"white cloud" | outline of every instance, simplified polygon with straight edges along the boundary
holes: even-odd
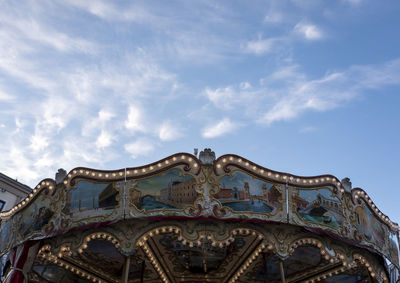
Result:
[[[236,99],[236,94],[233,88],[234,87],[229,86],[228,87],[222,88],[216,88],[215,90],[208,88],[205,89],[205,93],[207,97],[216,107],[224,109],[230,109],[234,100]]]
[[[100,135],[98,137],[95,144],[96,144],[96,147],[100,149],[103,149],[111,145],[112,144],[113,136],[109,133],[103,130],[102,130]]]
[[[344,71],[329,73],[319,79],[311,80],[307,80],[305,75],[295,75],[295,80],[288,80],[288,84],[283,86],[279,93],[275,102],[271,108],[265,112],[259,120],[259,122],[269,125],[275,122],[282,121],[286,121],[297,117],[306,111],[326,111],[338,107],[362,94],[367,90],[372,89],[376,89],[391,85],[400,85],[400,58],[386,63],[382,65],[368,66],[354,66]]]
[[[249,53],[252,53],[257,55],[261,55],[273,51],[273,48],[275,44],[279,39],[275,38],[271,38],[265,39],[260,38],[252,41],[248,41],[245,47],[245,51]]]
[[[241,82],[239,86],[241,88],[239,89],[246,90],[251,88],[251,84],[248,82]]]
[[[294,80],[304,79],[305,78],[304,74],[299,71],[299,66],[297,65],[289,65],[278,68],[275,72],[274,72],[270,75],[268,79],[273,80],[285,80],[289,79]]]
[[[294,27],[294,31],[299,34],[306,38],[308,40],[315,40],[320,39],[323,37],[323,33],[322,32],[316,25],[310,24],[304,22],[300,22]]]
[[[113,4],[113,2],[107,1],[98,0],[94,1],[70,0],[60,1],[62,4],[66,4],[83,10],[102,19],[112,21],[129,21],[140,23],[152,23],[155,17],[154,15],[148,12],[148,10],[143,7],[138,5],[134,5],[122,7],[119,7]]]
[[[30,141],[31,142],[30,147],[31,147],[33,151],[37,152],[42,150],[46,148],[49,144],[48,138],[45,136],[39,133],[34,134],[36,135],[31,136]]]
[[[279,12],[275,11],[271,11],[267,13],[264,18],[264,21],[268,23],[280,23],[284,21],[284,16]]]
[[[2,92],[0,92],[0,101],[8,101],[13,99],[14,98],[10,95],[6,93]]]
[[[133,134],[136,132],[145,132],[146,130],[146,126],[144,125],[143,110],[139,107],[136,105],[130,105],[128,110],[128,114],[127,119],[125,122],[125,127],[132,132],[129,133]]]
[[[301,133],[309,133],[314,132],[318,129],[312,126],[306,126],[299,129],[300,134]]]
[[[150,140],[141,138],[132,143],[126,144],[124,146],[125,151],[132,155],[130,156],[135,159],[139,156],[144,156],[150,153],[154,150],[154,146],[152,142]]]
[[[225,118],[220,121],[203,129],[202,134],[203,138],[215,138],[231,132],[238,128],[239,124],[232,122],[229,118]]]
[[[181,137],[182,135],[181,131],[177,125],[174,125],[171,121],[167,121],[162,123],[158,130],[158,135],[161,141],[169,141],[177,139]]]
[[[59,51],[64,52],[72,52],[93,53],[97,52],[97,48],[94,43],[90,42],[87,40],[70,36],[66,34],[52,29],[47,26],[44,26],[39,22],[35,20],[29,20],[7,16],[3,14],[0,20],[4,25],[4,23],[12,27],[17,34],[20,38],[20,40],[24,40],[21,37],[52,47]]]
[[[13,96],[9,94],[5,91],[1,89],[0,90],[0,101],[9,101],[14,99],[14,97]]]
[[[99,121],[104,122],[106,122],[110,120],[115,117],[115,115],[112,111],[105,109],[101,109],[98,113],[98,117]]]

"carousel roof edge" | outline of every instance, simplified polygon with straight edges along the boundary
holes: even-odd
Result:
[[[232,154],[226,154],[221,156],[216,159],[214,154],[211,163],[209,158],[206,162],[200,153],[200,159],[189,153],[180,152],[169,156],[152,163],[135,167],[130,167],[113,170],[103,170],[84,167],[77,167],[71,170],[59,180],[48,178],[42,180],[38,184],[26,198],[21,201],[8,211],[0,212],[0,220],[7,219],[18,212],[22,210],[36,199],[39,194],[53,195],[55,190],[62,189],[69,185],[72,187],[77,179],[82,179],[99,182],[104,181],[121,181],[131,179],[142,178],[158,174],[175,167],[183,165],[183,170],[191,173],[195,175],[199,174],[202,166],[213,165],[214,173],[218,176],[230,173],[236,167],[260,178],[283,184],[290,185],[307,189],[326,185],[336,187],[341,194],[347,193],[351,194],[354,203],[364,201],[378,218],[380,220],[393,230],[400,231],[399,224],[394,222],[377,207],[372,200],[364,190],[357,187],[351,189],[340,181],[337,177],[328,174],[313,176],[299,176],[288,173],[276,171],[266,168],[238,155]]]

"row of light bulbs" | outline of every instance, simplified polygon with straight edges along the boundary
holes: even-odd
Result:
[[[368,270],[369,273],[372,278],[376,278],[376,274],[373,270],[371,264],[362,256],[358,254],[354,254],[354,259],[352,263],[348,263],[344,261],[342,266],[330,271],[311,278],[311,279],[307,280],[306,283],[314,283],[339,274],[340,273],[353,268],[360,264],[364,265]],[[383,282],[387,283],[389,281],[384,273],[382,277],[383,281]]]
[[[0,212],[0,218],[4,218],[9,217],[16,213],[18,211],[22,209],[29,204],[34,197],[42,190],[46,188],[48,188],[51,192],[55,187],[55,182],[52,180],[44,180],[36,186],[28,196],[17,204],[12,208],[9,210],[4,212]]]
[[[341,188],[342,186],[341,182],[336,178],[332,176],[314,177],[301,177],[290,175],[290,174],[274,172],[270,170],[264,168],[241,157],[230,156],[222,159],[221,161],[224,165],[228,163],[238,165],[252,171],[257,174],[268,177],[275,180],[287,182],[296,185],[296,184],[305,185],[312,185],[317,184],[328,183]],[[217,169],[222,169],[222,164],[218,162],[216,165]]]
[[[155,269],[159,275],[163,282],[168,282],[167,276],[161,267],[158,261],[150,250],[149,245],[148,247],[147,243],[143,243],[141,246],[144,251],[146,255],[149,259]]]
[[[39,255],[42,259],[47,260],[71,272],[81,277],[91,281],[95,283],[106,283],[106,282],[92,274],[90,274],[85,271],[84,270],[72,265],[58,257],[51,254],[49,245],[44,245],[39,251]]]
[[[198,162],[188,155],[183,154],[179,156],[173,156],[163,161],[158,162],[157,164],[152,164],[147,166],[143,166],[139,168],[131,168],[126,169],[126,176],[128,177],[137,175],[138,176],[157,170],[173,165],[181,161],[186,161],[194,168],[199,168]],[[72,178],[79,176],[95,178],[108,179],[112,180],[119,179],[125,177],[125,170],[119,170],[112,172],[108,171],[104,171],[89,169],[85,169],[81,168],[72,170],[67,176],[66,180],[64,180],[64,184],[66,185],[70,182]]]
[[[356,194],[355,192],[354,197],[356,200],[360,198],[364,199],[364,200],[371,208],[379,218],[393,229],[399,231],[400,229],[400,227],[389,219],[389,218],[378,209],[366,192],[360,189],[357,189]]]
[[[259,255],[264,249],[266,247],[264,243],[262,241],[262,243],[258,245],[258,246],[239,269],[232,277],[228,282],[231,283],[233,283],[238,280],[243,273],[247,270],[252,263],[253,261],[257,259]]]
[[[102,232],[96,232],[85,237],[85,238],[82,244],[78,249],[78,252],[81,253],[88,247],[88,243],[93,240],[103,240],[111,242],[115,247],[115,248],[120,249],[120,244],[118,240],[112,235],[108,233]]]
[[[200,232],[198,239],[194,240],[187,239],[183,237],[180,228],[173,226],[163,226],[165,227],[160,227],[153,230],[144,234],[138,241],[138,246],[143,246],[146,241],[150,238],[161,233],[172,232],[176,234],[180,234],[177,239],[182,242],[183,245],[189,245],[190,248],[196,245],[200,246],[203,239],[209,240],[212,242],[212,246],[217,246],[221,248],[224,246],[227,246],[235,241],[233,236],[240,235],[252,235],[254,236],[258,234],[258,238],[262,240],[263,236],[254,230],[246,228],[239,228],[232,230],[231,235],[228,237],[222,240],[215,239],[213,235],[207,232]]]

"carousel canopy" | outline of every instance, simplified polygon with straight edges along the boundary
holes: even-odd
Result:
[[[206,149],[197,157],[187,153],[178,153],[148,165],[109,171],[79,167],[64,174],[61,170],[55,180],[45,179],[38,184],[26,199],[10,210],[1,213],[1,235],[0,250],[2,254],[9,253],[9,266],[5,282],[78,282],[348,282],[389,282],[387,268],[390,263],[399,268],[399,226],[379,210],[363,189],[352,187],[348,179],[340,180],[330,175],[303,177],[271,170],[236,155],[224,155],[216,159],[211,149]]]

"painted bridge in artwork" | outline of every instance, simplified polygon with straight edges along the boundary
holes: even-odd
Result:
[[[222,282],[389,282],[389,264],[399,269],[399,226],[379,210],[363,189],[352,187],[348,179],[340,180],[330,175],[303,177],[267,169],[240,156],[229,154],[215,159],[215,153],[206,148],[199,157],[186,153],[178,153],[147,165],[110,171],[79,167],[60,177],[42,180],[27,198],[9,211],[1,212],[0,252],[9,254],[5,282]]]

